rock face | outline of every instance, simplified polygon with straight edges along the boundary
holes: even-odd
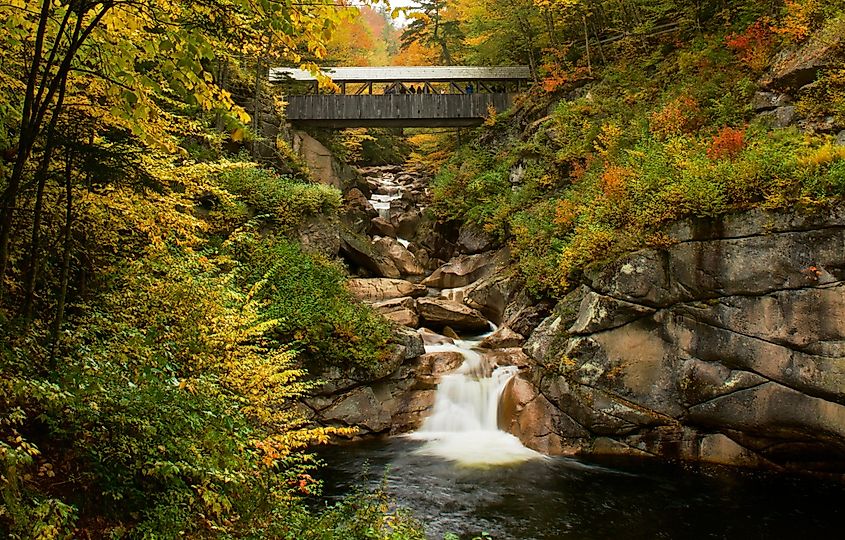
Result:
[[[323,425],[354,426],[359,429],[358,435],[367,435],[405,432],[419,427],[426,412],[433,406],[435,385],[440,375],[452,368],[453,359],[425,354],[422,338],[413,330],[399,328],[390,347],[390,354],[375,373],[361,374],[345,372],[335,367],[317,376],[325,384],[303,402],[305,414]]]
[[[757,211],[718,220],[685,222],[668,231],[677,242],[668,248],[640,250],[588,275],[586,284],[563,299],[531,335],[524,348],[535,364],[531,374],[521,374],[508,391],[500,422],[532,448],[552,453],[654,456],[745,466],[845,472],[845,210],[834,210],[814,215],[782,214]]]

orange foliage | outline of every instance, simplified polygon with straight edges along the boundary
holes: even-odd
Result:
[[[618,199],[625,195],[627,179],[634,175],[633,171],[624,167],[612,165],[608,167],[603,173],[601,177],[600,184],[602,190],[607,197],[613,199]]]
[[[569,228],[574,222],[578,215],[577,206],[569,200],[564,199],[557,202],[555,213],[554,224],[564,228]]]
[[[794,41],[800,41],[804,39],[809,35],[811,24],[812,15],[818,7],[817,0],[785,0],[785,15],[781,21],[780,25],[772,27],[772,31]]]
[[[774,47],[774,33],[768,20],[764,18],[758,20],[747,28],[744,32],[730,35],[726,37],[726,45],[739,55],[741,61],[754,70],[761,71],[766,67]]]
[[[679,96],[667,104],[661,110],[653,112],[650,118],[650,131],[655,135],[662,138],[692,132],[701,126],[701,111],[698,103],[694,98],[687,96]]]
[[[544,90],[549,93],[554,92],[562,88],[569,83],[591,76],[587,68],[574,66],[566,59],[567,49],[544,49],[544,55],[545,61],[541,67],[541,72],[544,76],[541,82]]]
[[[739,130],[729,127],[724,127],[714,136],[707,151],[708,157],[712,160],[716,160],[726,158],[733,160],[745,147],[745,134],[744,130]]]
[[[439,52],[432,48],[420,43],[419,41],[414,41],[408,47],[401,50],[391,60],[392,65],[417,66],[427,66],[436,65],[439,57]]]

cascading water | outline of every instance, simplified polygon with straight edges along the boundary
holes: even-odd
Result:
[[[498,410],[500,398],[507,384],[517,371],[515,366],[489,366],[483,357],[473,349],[481,339],[466,340],[455,340],[455,344],[435,345],[426,345],[426,352],[457,351],[464,355],[464,362],[457,370],[442,377],[437,389],[432,414],[425,420],[421,429],[410,437],[429,441],[419,449],[420,453],[438,456],[467,465],[479,466],[515,463],[544,456],[523,446],[516,437],[498,429]]]

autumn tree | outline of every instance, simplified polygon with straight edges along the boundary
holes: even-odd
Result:
[[[11,165],[2,178],[2,216],[0,220],[0,296],[6,291],[12,234],[21,223],[21,195],[34,196],[30,225],[27,260],[23,274],[23,316],[31,319],[44,204],[44,193],[52,168],[58,137],[57,130],[69,100],[89,109],[92,116],[108,117],[110,125],[121,127],[150,147],[174,149],[172,103],[181,103],[209,113],[216,111],[230,129],[250,116],[233,102],[230,94],[214,82],[211,65],[229,58],[263,55],[299,64],[305,56],[319,58],[325,55],[325,41],[346,10],[339,9],[329,0],[312,2],[231,0],[158,2],[121,0],[103,2],[17,1],[0,5],[3,31],[2,61],[4,66],[2,123],[10,132],[2,152]]]
[[[403,49],[407,49],[413,43],[418,42],[425,46],[439,49],[439,62],[444,65],[453,65],[460,50],[463,37],[461,33],[458,21],[451,18],[448,13],[449,7],[449,0],[424,0],[419,3],[419,9],[410,11],[408,17],[412,19],[403,32],[401,39]]]

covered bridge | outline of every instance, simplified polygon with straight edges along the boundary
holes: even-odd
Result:
[[[339,92],[322,93],[313,74],[305,70],[290,68],[275,68],[270,70],[270,82],[288,86],[286,117],[294,124],[334,128],[359,127],[456,127],[482,124],[491,107],[500,112],[509,107],[512,94],[519,92],[531,77],[528,66],[487,67],[467,66],[389,66],[385,67],[350,67],[322,68],[339,88]]]

